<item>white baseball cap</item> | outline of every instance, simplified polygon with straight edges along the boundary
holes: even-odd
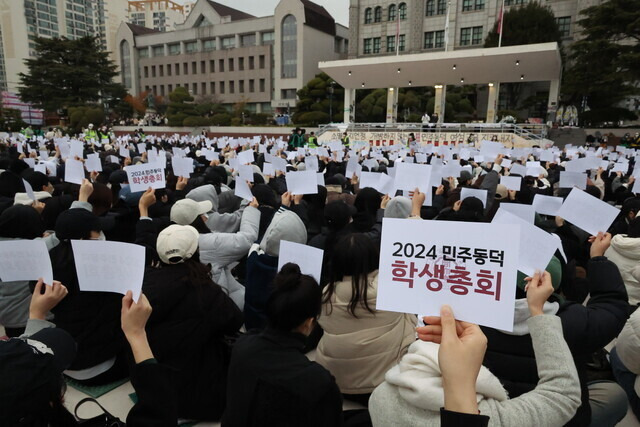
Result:
[[[199,233],[194,227],[186,225],[181,225],[173,224],[161,231],[158,236],[156,246],[158,254],[162,262],[168,264],[176,264],[181,263],[191,258],[198,248],[198,243]]]
[[[206,213],[212,210],[213,206],[211,202],[207,200],[198,202],[191,199],[182,199],[175,203],[171,209],[170,216],[170,220],[176,224],[185,225],[190,225],[198,216]]]

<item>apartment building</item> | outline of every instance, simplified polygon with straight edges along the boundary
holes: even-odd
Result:
[[[168,31],[174,29],[175,26],[183,23],[191,10],[193,3],[189,3],[181,4],[171,0],[130,0],[128,3],[128,22],[140,26],[154,29],[160,31]]]

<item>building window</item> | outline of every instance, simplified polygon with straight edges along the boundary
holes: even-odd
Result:
[[[206,72],[206,63],[205,61],[201,61],[200,72],[201,74],[205,74]]]
[[[225,70],[224,63],[224,59],[220,59],[219,61],[219,65],[218,70],[220,72],[224,72]]]
[[[240,43],[242,47],[246,47],[255,46],[256,44],[256,39],[255,32],[254,34],[250,34],[242,35],[240,39]]]
[[[175,66],[175,75],[178,76],[180,75],[180,68],[178,63],[176,63]]]
[[[260,55],[259,58],[259,67],[260,69],[264,69],[265,67],[265,55]]]
[[[234,58],[229,58],[228,61],[228,69],[230,72],[235,71],[235,69]]]
[[[426,3],[425,10],[426,12],[426,16],[434,16],[435,14],[435,0],[427,0]]]
[[[208,51],[212,51],[216,49],[216,41],[215,39],[212,39],[208,40],[204,40],[203,43],[203,51],[207,52]]]
[[[222,49],[228,49],[235,48],[235,37],[225,37],[221,39],[222,41]]]
[[[189,74],[188,69],[188,63],[184,62],[186,63],[183,63],[183,73],[184,75],[188,75]]]
[[[239,93],[244,93],[245,91],[245,87],[244,80],[239,80]]]
[[[259,82],[259,89],[261,93],[265,92],[266,88],[266,80],[264,79],[260,79]]]
[[[395,50],[395,36],[387,36],[386,39],[386,48],[387,52],[394,52]]]
[[[164,77],[164,65],[159,65],[159,70],[158,68],[159,76],[160,77]]]
[[[377,37],[373,38],[373,53],[376,54],[380,53],[381,42],[381,38],[380,37]]]
[[[218,91],[222,94],[226,93],[225,92],[225,82],[223,81],[222,80],[219,84],[219,88],[221,89]]]
[[[149,68],[148,66],[144,66],[143,70],[144,72],[144,77],[147,78],[149,77]]]
[[[400,36],[399,34],[398,49],[400,52],[404,52],[405,50],[405,40],[406,38],[404,34],[401,34]]]
[[[474,45],[478,45],[482,43],[482,39],[483,27],[478,25],[477,27],[467,27],[461,29],[460,38],[460,46]]]
[[[287,15],[282,22],[282,31],[281,29],[282,37],[281,45],[282,57],[282,78],[293,78],[297,77],[297,19],[292,15]]]
[[[281,99],[296,99],[296,89],[282,89],[281,92]]]
[[[167,76],[172,76],[172,66],[171,64],[167,64],[166,67],[167,72]]]
[[[364,19],[364,23],[366,24],[370,24],[372,21],[373,12],[371,8],[366,8],[368,9],[365,9]]]
[[[472,37],[471,44],[474,45],[478,45],[482,44],[483,38],[483,27],[481,26],[477,26],[472,28]]]
[[[168,93],[171,94],[169,93],[173,92],[173,86],[174,85],[170,84],[168,86]]]
[[[447,6],[447,0],[437,0],[437,6],[436,15],[442,15],[446,14]]]
[[[263,32],[265,33],[261,33],[261,40],[262,40],[261,44],[264,45],[273,45],[275,40],[275,33],[273,32]]]
[[[253,56],[249,56],[249,70],[253,70],[255,67],[255,57]]]
[[[215,86],[215,82],[210,82],[210,94],[215,94],[216,92]]]
[[[180,45],[179,43],[169,44],[169,55],[178,55],[181,53],[180,50]]]
[[[121,67],[122,81],[125,88],[131,89],[132,87],[131,62],[129,41],[123,40],[120,45],[120,55]]]
[[[402,20],[406,20],[407,18],[407,7],[406,3],[400,3],[398,7],[399,15],[399,19]]]
[[[392,21],[396,20],[397,16],[397,8],[395,4],[391,4],[388,8],[388,21]]]
[[[234,94],[235,92],[235,81],[229,81],[229,92],[230,94]]]
[[[374,9],[374,22],[376,22],[377,23],[382,21],[382,7],[378,6]]]
[[[424,49],[440,48],[444,47],[444,30],[428,32],[424,33]]]
[[[142,48],[138,49],[138,54],[140,58],[148,58],[149,56],[149,49],[145,47],[146,48]]]
[[[240,57],[239,59],[238,57],[238,65],[239,71],[244,71],[244,57]]]
[[[483,10],[484,8],[485,1],[483,0],[463,0],[462,7],[462,11],[464,11]]]
[[[195,94],[193,95],[198,94],[198,88],[197,83],[192,83],[192,93]]]
[[[209,71],[210,73],[214,73],[215,71],[215,60],[209,60]]]
[[[153,57],[156,58],[160,56],[164,56],[164,46],[160,45],[161,46],[154,46],[153,49]]]
[[[202,82],[201,85],[201,94],[205,95],[206,93],[206,82]]]
[[[254,79],[250,79],[249,82],[249,91],[250,93],[254,93],[255,91],[255,81]]]
[[[197,52],[197,42],[193,41],[191,42],[189,42],[185,43],[185,49],[186,53],[193,53]]]
[[[191,68],[191,73],[193,74],[197,74],[197,65],[196,61],[192,61]]]
[[[561,37],[569,37],[570,35],[570,30],[571,18],[572,17],[569,16],[565,17],[560,17],[556,18],[556,21]]]
[[[365,38],[363,44],[363,53],[365,54],[369,54],[371,53],[372,43],[372,39],[370,38]]]
[[[505,0],[505,4],[506,6],[515,5],[519,5],[524,4],[528,1],[526,0]]]

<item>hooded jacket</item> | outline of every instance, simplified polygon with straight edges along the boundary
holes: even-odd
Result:
[[[241,206],[241,208],[232,213],[219,213],[219,198],[216,190],[213,185],[209,184],[192,189],[185,197],[197,201],[210,201],[212,204],[212,211],[207,213],[208,217],[206,224],[209,229],[214,232],[231,233],[237,232],[240,226],[243,211],[246,203]]]
[[[247,261],[244,302],[245,325],[247,330],[265,328],[267,320],[265,313],[266,304],[271,292],[271,285],[277,273],[280,243],[283,240],[301,244],[305,244],[307,239],[306,229],[301,219],[293,212],[281,207],[274,216],[260,243],[252,245]]]
[[[534,390],[520,397],[509,399],[498,378],[482,366],[476,385],[479,413],[490,417],[489,424],[493,426],[560,426],[570,420],[580,403],[580,389],[578,377],[570,352],[563,338],[561,321],[557,316],[541,315],[529,319],[527,323],[530,328],[536,364],[540,379]],[[385,380],[371,395],[369,409],[374,426],[401,425],[407,427],[440,426],[440,408],[444,406],[444,392],[442,388],[442,376],[438,363],[438,345],[417,340],[409,349],[409,353],[385,375]]]
[[[618,234],[613,237],[611,241],[611,245],[605,253],[605,256],[617,266],[624,282],[629,298],[629,304],[634,305],[640,304],[640,282],[632,275],[632,271],[636,266],[640,265],[640,238],[632,238],[622,234]]]
[[[242,325],[242,313],[221,288],[213,283],[209,286],[196,286],[190,283],[188,268],[185,264],[176,264],[157,269],[146,269],[142,290],[152,304],[153,310],[146,328],[150,345],[156,358],[176,371],[173,387],[178,403],[178,415],[183,418],[212,420],[219,419],[225,406],[226,374],[229,361],[229,349],[224,340],[224,335],[235,335]]]
[[[587,265],[587,281],[590,297],[586,305],[568,301],[560,304],[556,316],[560,318],[563,332],[576,366],[582,390],[582,403],[568,425],[577,426],[589,425],[591,418],[586,372],[587,362],[592,353],[602,348],[618,335],[622,329],[629,315],[626,290],[617,267],[604,257],[595,257],[590,259]],[[488,339],[488,346],[483,364],[502,381],[511,398],[517,397],[534,389],[539,378],[536,366],[536,356],[531,334],[518,335],[509,335],[495,329],[483,327],[483,331]],[[545,314],[549,308],[545,304]]]
[[[418,318],[414,315],[376,310],[376,304],[378,281],[378,271],[368,274],[368,305],[374,311],[371,313],[358,304],[356,311],[357,318],[347,311],[352,294],[351,275],[336,284],[335,292],[330,302],[323,304],[322,312],[318,321],[325,332],[317,347],[316,361],[325,367],[334,375],[342,393],[349,394],[363,394],[370,393],[384,380],[384,376],[388,369],[399,361],[416,338],[414,329]]]
[[[247,254],[251,246],[257,238],[260,219],[260,210],[251,206],[247,206],[242,215],[239,231],[235,233],[213,233],[200,234],[199,243],[200,259],[202,263],[211,265],[213,281],[225,289],[231,298],[242,311],[244,304],[244,297],[245,289],[233,276],[231,272],[232,264]]]

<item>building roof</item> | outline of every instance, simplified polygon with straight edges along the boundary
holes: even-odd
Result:
[[[304,6],[305,14],[305,24],[324,33],[334,36],[336,35],[335,20],[331,15],[324,7],[312,2],[308,0],[300,0]]]
[[[255,18],[255,16],[249,14],[227,6],[221,4],[210,0],[208,2],[215,10],[220,16],[230,16],[232,22],[233,21],[242,20],[246,19]]]
[[[161,31],[159,31],[155,29],[149,28],[135,24],[129,23],[127,23],[128,27],[130,28],[132,32],[135,36],[152,33],[157,33]]]
[[[354,59],[320,62],[318,66],[344,88],[355,89],[364,88],[417,87],[441,85],[477,84],[516,82],[550,81],[559,79],[562,71],[562,62],[559,48],[557,42],[501,47],[457,50],[412,54],[377,56],[370,56]]]

